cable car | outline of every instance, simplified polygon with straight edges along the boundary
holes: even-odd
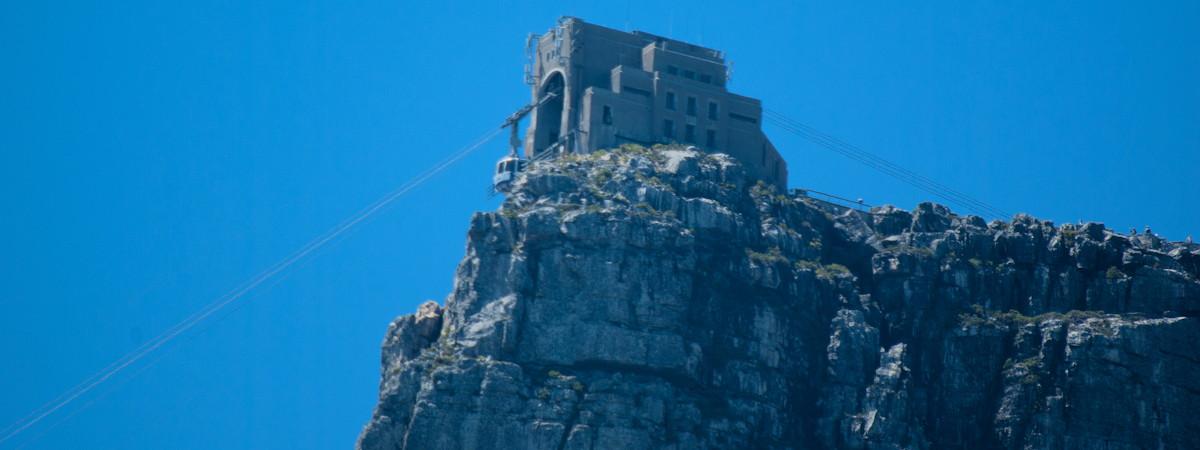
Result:
[[[514,153],[510,154],[500,159],[496,164],[496,170],[493,176],[493,189],[497,192],[505,192],[515,179],[517,173],[524,169],[527,161],[521,158]]]
[[[494,174],[491,194],[505,192],[516,178],[517,173],[525,169],[528,161],[520,157],[518,152],[521,142],[518,136],[518,126],[520,119],[526,115],[535,108],[558,96],[558,92],[549,92],[538,101],[525,106],[515,112],[507,118],[501,128],[510,128],[510,154],[498,160]]]

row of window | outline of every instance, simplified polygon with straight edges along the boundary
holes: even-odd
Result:
[[[663,123],[663,137],[673,141],[676,137],[676,129],[675,122],[670,119],[665,119]],[[705,129],[705,147],[711,150],[716,149],[716,142],[717,138],[715,129]],[[695,137],[696,129],[695,125],[685,123],[683,139],[684,143],[696,143]],[[611,125],[613,121],[611,107],[605,104],[602,108],[602,122],[607,125]],[[761,149],[760,164],[765,167],[768,159],[766,143],[764,143]],[[778,179],[780,170],[779,161],[775,159],[774,164],[774,176]],[[715,103],[710,103],[710,117],[715,115]]]
[[[697,112],[697,98],[693,96],[688,96],[686,104],[685,113],[690,116],[696,116]],[[676,110],[676,96],[674,92],[668,91],[665,97],[665,108],[668,110]],[[717,120],[719,109],[717,102],[709,101],[708,104],[707,117],[711,120]]]
[[[666,119],[663,123],[663,136],[667,139],[676,139],[676,129],[674,120]],[[690,143],[695,143],[696,139],[695,135],[696,131],[695,125],[689,124],[685,124],[684,131],[683,142]],[[705,136],[705,146],[711,150],[716,148],[716,142],[717,138],[715,129],[707,129]]]
[[[602,123],[606,125],[611,125],[613,121],[612,111],[610,105],[602,105]],[[664,123],[664,136],[671,139],[675,138],[675,128],[674,121],[668,119]],[[695,126],[691,124],[685,125],[684,141],[691,143],[695,142]],[[716,136],[716,130],[709,128],[706,132],[706,147],[715,148]],[[710,103],[710,118],[716,115],[715,103]]]
[[[709,84],[713,84],[713,78],[711,74],[703,73],[697,74],[694,70],[684,69],[681,71],[678,67],[671,65],[667,65],[667,73],[671,75],[682,76],[683,78],[697,80],[703,83]]]

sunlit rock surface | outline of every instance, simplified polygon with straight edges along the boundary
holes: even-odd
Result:
[[[910,212],[888,206],[858,213],[774,190],[749,180],[736,160],[672,147],[624,149],[536,163],[521,177],[499,211],[477,214],[470,224],[466,253],[444,307],[426,302],[416,314],[397,318],[385,336],[379,403],[357,446],[362,449],[551,449],[1056,448],[1135,449],[1200,448],[1200,282],[1200,249],[1146,235],[1118,235],[1098,224],[1058,226],[1026,216],[990,223],[925,202]]]

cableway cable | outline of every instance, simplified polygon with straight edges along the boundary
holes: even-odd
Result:
[[[261,284],[287,269],[420,185],[461,160],[501,133],[504,128],[496,128],[486,133],[469,145],[457,151],[429,169],[416,176],[308,243],[287,257],[248,280],[156,337],[118,359],[101,370],[4,429],[0,443],[7,441],[90,391],[227,306],[241,298]]]
[[[863,164],[887,175],[932,194],[946,202],[980,214],[994,218],[1006,218],[1012,216],[1008,212],[949,187],[945,185],[864,150],[798,121],[789,118],[782,113],[764,108],[764,118],[787,131],[791,132],[819,145]]]

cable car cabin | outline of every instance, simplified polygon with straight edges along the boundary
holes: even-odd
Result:
[[[524,169],[526,161],[517,156],[511,154],[500,159],[496,164],[496,171],[493,177],[493,187],[496,192],[502,192],[506,190],[515,178],[517,173]]]

